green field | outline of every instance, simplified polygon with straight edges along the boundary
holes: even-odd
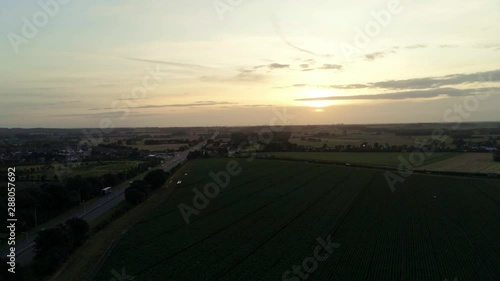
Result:
[[[493,180],[421,175],[411,176],[392,193],[386,182],[382,171],[273,160],[256,160],[250,163],[243,159],[236,159],[242,168],[241,174],[230,178],[230,184],[209,202],[208,206],[191,217],[191,224],[186,224],[178,208],[181,203],[193,206],[193,188],[203,189],[206,184],[213,181],[209,175],[210,171],[224,171],[228,159],[197,160],[165,203],[150,213],[139,223],[132,227],[113,250],[101,269],[96,280],[108,281],[114,278],[113,274],[125,272],[137,280],[214,280],[301,280],[293,274],[283,277],[285,273],[314,255],[320,239],[326,240],[331,234],[331,242],[340,244],[329,255],[323,250],[317,253],[327,257],[307,273],[301,268],[302,274],[307,274],[309,280],[378,280],[382,281],[411,280],[439,281],[448,280],[495,280],[500,274],[500,180]]]
[[[272,155],[279,158],[283,158],[305,160],[313,161],[314,160],[347,163],[363,164],[381,166],[397,167],[402,162],[397,158],[401,156],[408,161],[410,153],[391,152],[273,152]],[[460,155],[460,153],[438,152],[426,157],[423,165],[434,163]]]

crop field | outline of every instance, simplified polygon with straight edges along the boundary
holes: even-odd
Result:
[[[229,159],[207,159],[194,162],[183,179],[164,204],[150,213],[139,223],[131,228],[113,250],[101,268],[96,280],[107,281],[124,272],[135,280],[206,280],[294,280],[306,280],[441,281],[445,280],[496,281],[500,273],[500,180],[475,179],[420,175],[410,177],[392,192],[386,183],[383,171],[273,160],[255,160],[249,164],[245,159],[237,159],[242,173],[230,177],[230,183],[194,214],[189,217],[190,223],[186,224],[178,208],[181,203],[193,207],[194,187],[203,192],[203,186],[214,181],[208,174],[225,170]]]
[[[363,164],[381,166],[397,167],[402,162],[397,158],[401,156],[408,161],[410,153],[391,152],[365,152],[367,153],[359,152],[277,152],[271,154],[280,158],[284,158],[304,160],[311,160],[327,161],[349,163]],[[461,154],[459,153],[439,152],[441,153],[435,153],[425,158],[423,165],[426,165],[452,158]]]
[[[382,133],[375,134],[370,132],[354,131],[350,131],[348,136],[341,136],[342,131],[338,131],[336,136],[326,137],[305,136],[306,140],[302,140],[303,132],[295,133],[290,140],[290,142],[302,145],[316,147],[320,147],[327,143],[328,146],[345,145],[349,145],[360,146],[363,142],[367,142],[372,145],[376,143],[382,144],[387,143],[391,145],[413,145],[417,143],[424,142],[432,139],[432,135],[416,136],[399,136],[394,134]],[[307,138],[311,138],[317,139],[321,140],[317,142],[307,141]],[[453,138],[450,137],[446,139],[447,144],[452,144]]]
[[[491,153],[465,153],[456,157],[439,162],[427,165],[421,168],[433,171],[445,171],[462,172],[485,173],[500,173],[500,162],[494,162],[493,158]]]

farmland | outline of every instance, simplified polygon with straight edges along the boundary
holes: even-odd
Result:
[[[500,235],[500,181],[494,180],[415,175],[409,178],[392,193],[385,181],[383,171],[272,160],[255,160],[250,163],[243,159],[238,160],[241,174],[230,177],[230,183],[197,214],[190,217],[190,224],[186,224],[178,208],[180,203],[193,206],[193,187],[201,191],[206,184],[214,181],[209,175],[211,171],[217,172],[226,170],[227,159],[209,159],[195,161],[172,194],[161,206],[147,214],[140,222],[131,228],[113,250],[98,274],[97,280],[110,280],[122,271],[138,280],[303,280],[300,276],[307,276],[308,280],[423,280],[427,281],[458,280],[495,280],[500,274],[500,244],[496,241]],[[326,258],[307,267],[307,273],[302,265],[313,256],[320,240],[335,242],[335,250],[319,252]]]
[[[84,177],[95,176],[101,176],[108,173],[116,174],[138,166],[143,161],[102,161],[100,162],[83,162],[71,163],[66,165],[70,170],[65,173],[67,177],[79,175]],[[29,179],[37,179],[44,175],[48,179],[52,179],[56,174],[56,170],[54,166],[50,165],[33,165],[29,166],[19,166],[18,170]]]
[[[180,148],[186,146],[186,144],[169,144],[149,145],[141,144],[139,145],[129,145],[128,147],[136,148],[140,150],[147,150],[153,152],[165,151],[172,150],[176,151]]]
[[[346,152],[278,152],[272,153],[275,157],[302,160],[313,160],[337,162],[363,164],[381,166],[397,167],[402,162],[397,158],[401,156],[405,159],[409,159],[410,153],[388,152],[374,152],[370,153]],[[423,165],[426,165],[452,158],[461,154],[459,153],[438,152],[440,153],[435,153],[425,158]]]
[[[485,173],[500,173],[500,162],[494,162],[491,153],[465,153],[453,158],[445,160],[440,162],[427,165],[421,168],[433,171],[445,171],[462,172]]]

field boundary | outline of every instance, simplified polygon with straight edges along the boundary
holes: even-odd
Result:
[[[94,280],[101,269],[104,263],[107,259],[109,256],[111,252],[122,239],[128,231],[132,226],[130,226],[130,227],[124,230],[120,236],[112,241],[109,246],[106,250],[102,255],[93,271],[88,275],[90,276],[85,279],[89,281],[90,281]]]
[[[264,160],[276,160],[296,162],[309,163],[340,166],[347,168],[361,168],[377,170],[389,171],[393,171],[397,172],[400,170],[397,168],[381,165],[377,165],[361,164],[351,163],[347,166],[345,162],[324,160],[310,160],[300,159],[285,157],[274,157],[272,158],[264,158]],[[446,171],[432,171],[424,169],[415,169],[413,173],[431,175],[460,177],[477,178],[500,179],[500,175],[496,174],[493,176],[489,173],[460,172]]]

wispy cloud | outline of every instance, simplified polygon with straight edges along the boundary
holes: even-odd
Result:
[[[81,113],[59,114],[51,115],[48,117],[55,117],[76,118],[108,118],[115,119],[121,118],[124,114],[123,112],[115,111],[107,111],[109,112],[93,113],[92,114],[86,113]],[[156,116],[160,114],[150,113],[143,113],[131,112],[127,114],[131,117],[143,117]]]
[[[158,64],[162,64],[176,67],[187,68],[191,68],[209,70],[215,70],[215,68],[200,65],[194,64],[181,63],[169,61],[157,60],[146,59],[129,57],[119,57],[126,60],[128,60],[142,62]]]
[[[75,100],[71,101],[64,101],[54,102],[50,103],[40,104],[40,106],[51,106],[58,105],[71,104],[80,103],[83,101],[79,100]]]
[[[425,44],[413,44],[415,45],[410,45],[399,47],[401,46],[392,46],[391,48],[384,50],[366,54],[363,56],[365,60],[369,61],[373,61],[377,59],[383,58],[390,54],[395,54],[399,52],[403,49],[410,50],[427,48],[428,46]]]
[[[467,96],[490,93],[493,92],[497,94],[500,93],[500,88],[482,88],[473,90],[467,89],[442,88],[440,89],[434,89],[414,91],[406,91],[387,93],[383,94],[365,95],[337,96],[314,98],[297,99],[297,101],[329,100],[394,100],[417,99],[426,99],[440,97],[458,97]]]
[[[277,63],[273,63],[268,65],[268,67],[271,69],[279,69],[288,68],[291,66],[288,64],[282,64]]]
[[[340,70],[344,67],[342,65],[332,64],[322,64],[324,65],[320,67],[317,69],[328,70]]]
[[[343,89],[363,89],[370,88],[375,89],[375,88],[391,90],[430,89],[435,89],[440,87],[487,82],[500,82],[500,69],[496,70],[463,74],[454,74],[443,76],[434,77],[416,78],[401,80],[392,80],[368,83],[364,84],[360,83],[358,84],[336,85],[321,85],[299,84],[295,84],[287,87],[313,87],[320,88]]]
[[[253,82],[262,82],[266,80],[267,76],[263,74],[258,73],[254,73],[253,71],[246,70],[242,70],[237,74],[233,76],[229,77],[213,75],[206,75],[199,77],[199,80],[203,82]]]
[[[368,54],[365,54],[364,56],[365,60],[372,61],[376,59],[382,58],[386,56],[386,55],[390,53],[394,53],[394,51],[390,50],[386,51],[381,51]]]
[[[330,58],[335,56],[332,54],[320,54],[297,46],[289,41],[284,34],[284,33],[278,20],[274,15],[272,19],[273,27],[275,32],[284,43],[290,47],[301,52],[320,57],[323,57]]]
[[[387,89],[417,89],[434,88],[446,86],[482,82],[481,77],[486,80],[486,79],[490,82],[500,82],[500,70],[494,70],[492,71],[481,72],[466,74],[454,74],[445,76],[437,77],[432,77],[420,78],[401,80],[392,80],[380,82],[372,83],[368,84],[368,87],[382,88]]]
[[[485,44],[479,44],[475,45],[476,48],[487,49],[500,50],[500,43],[487,43]]]
[[[210,106],[227,105],[232,105],[237,103],[226,102],[208,101],[197,101],[195,102],[189,103],[167,104],[145,105],[139,106],[135,106],[134,109],[142,109],[161,108],[182,107],[206,107]],[[89,110],[93,111],[104,110],[110,110],[114,108],[106,107],[108,108],[90,108]],[[120,110],[120,108],[119,108],[115,110]]]
[[[156,108],[179,107],[204,107],[208,106],[227,105],[231,105],[236,103],[227,102],[207,101],[196,101],[198,102],[189,103],[177,104],[173,104],[153,105],[147,105],[135,107],[139,109]]]
[[[416,44],[414,45],[405,46],[406,49],[416,49],[425,48],[428,46],[424,44]]]

